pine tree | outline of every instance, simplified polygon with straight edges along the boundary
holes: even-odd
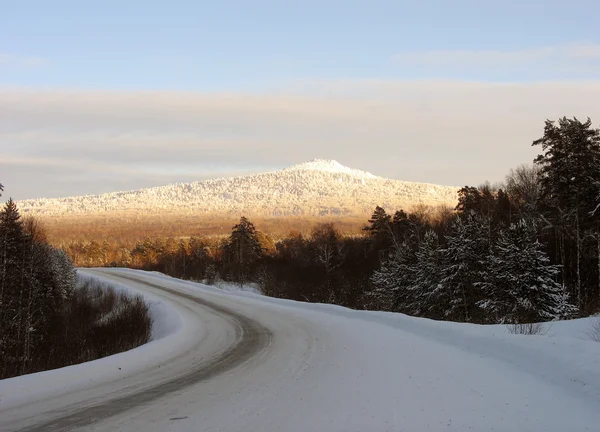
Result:
[[[387,214],[384,208],[377,206],[371,217],[368,221],[370,225],[364,227],[363,230],[368,232],[371,239],[372,249],[378,252],[382,252],[380,259],[382,258],[383,254],[392,247],[395,241],[392,228],[391,216]]]
[[[392,228],[394,241],[395,245],[398,245],[405,241],[407,241],[410,234],[411,223],[408,215],[405,211],[401,210],[397,210],[394,215],[392,221]]]
[[[241,217],[240,222],[232,228],[232,232],[226,247],[226,252],[230,267],[233,279],[238,283],[243,284],[250,281],[253,277],[257,269],[256,264],[260,258],[263,252],[255,226],[245,217]]]
[[[391,221],[391,217],[386,213],[385,209],[377,205],[371,217],[368,221],[370,225],[363,228],[363,230],[368,231],[372,235],[376,235],[389,232],[389,224]]]
[[[572,315],[577,310],[568,303],[565,289],[555,280],[560,266],[552,265],[542,246],[537,239],[535,225],[522,219],[516,224],[512,224],[507,230],[501,231],[493,253],[488,256],[483,281],[480,285],[485,297],[477,303],[489,316],[489,320],[504,323],[529,323],[564,318]]]
[[[438,302],[436,298],[436,293],[442,292],[441,280],[442,256],[437,234],[430,229],[425,235],[424,239],[420,246],[419,250],[416,254],[416,261],[414,268],[412,282],[409,289],[412,302],[409,307],[411,314],[433,318],[443,318],[443,304]]]
[[[582,270],[583,264],[589,254],[585,249],[585,238],[596,238],[600,246],[600,233],[598,229],[598,217],[594,215],[600,188],[600,130],[592,128],[590,119],[582,123],[577,118],[569,119],[563,117],[557,123],[547,120],[545,125],[543,137],[533,142],[532,146],[541,146],[543,153],[537,156],[535,162],[540,168],[541,197],[546,218],[554,226],[560,246],[557,259],[562,265],[566,283],[573,287],[580,310],[590,310],[593,306],[592,301],[599,302],[598,298],[589,299],[591,294],[597,295],[600,285],[600,274],[590,280],[597,280],[597,289],[585,285],[584,275]],[[574,262],[567,261],[573,250]],[[600,255],[599,253],[597,269],[600,273]],[[596,267],[590,266],[590,272],[596,271]]]
[[[398,247],[392,256],[388,260],[384,261],[380,269],[375,271],[371,278],[371,282],[373,289],[367,293],[367,301],[372,304],[381,309],[400,312],[411,312],[410,305],[414,304],[413,294],[410,290],[413,278],[414,255],[406,242],[402,242]]]

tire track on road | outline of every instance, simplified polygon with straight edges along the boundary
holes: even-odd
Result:
[[[170,293],[208,308],[232,321],[235,327],[237,338],[237,342],[208,363],[197,369],[191,371],[174,379],[145,389],[139,392],[107,401],[52,420],[44,423],[20,429],[21,432],[45,432],[64,431],[83,427],[149,403],[176,391],[186,388],[219,375],[234,368],[249,359],[269,345],[273,336],[269,330],[258,322],[236,312],[212,302],[198,297],[130,276],[120,275],[111,275],[118,278],[125,279]]]

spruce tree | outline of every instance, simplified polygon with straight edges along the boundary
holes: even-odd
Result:
[[[501,231],[493,252],[488,256],[483,281],[480,285],[485,297],[477,303],[488,315],[491,322],[512,323],[528,323],[565,318],[574,314],[577,310],[568,303],[568,297],[562,285],[556,282],[556,277],[559,272],[559,266],[552,265],[542,246],[536,237],[535,225],[522,219],[516,224],[512,224],[508,229]]]
[[[438,302],[436,298],[436,294],[442,292],[441,280],[442,256],[437,234],[430,229],[425,235],[424,239],[416,253],[416,262],[414,266],[413,278],[409,289],[411,302],[410,307],[412,314],[419,316],[426,316],[432,318],[444,318],[444,312],[443,303]]]
[[[14,201],[10,198],[0,213],[0,363],[0,376],[4,376],[18,367],[18,347],[21,336],[21,328],[24,278],[26,269],[25,255],[26,251],[26,240],[20,215]]]
[[[443,251],[443,263],[441,271],[441,281],[437,289],[433,294],[433,300],[439,303],[444,309],[444,317],[454,321],[479,322],[483,319],[476,305],[480,295],[478,285],[481,281],[481,276],[485,263],[485,258],[489,252],[493,235],[489,219],[471,213],[456,218],[451,228],[451,234],[446,236],[447,246]]]
[[[375,271],[371,278],[371,282],[373,289],[367,293],[368,302],[384,310],[411,313],[412,311],[411,306],[414,302],[413,293],[410,289],[413,280],[414,260],[414,255],[407,243],[403,242],[396,249],[394,253],[388,260],[384,261],[380,269]]]

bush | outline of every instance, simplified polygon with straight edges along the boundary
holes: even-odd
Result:
[[[130,296],[123,292],[118,293],[111,286],[92,280],[83,280],[72,299],[68,313],[70,320],[70,327],[77,332],[79,343],[77,363],[92,360],[132,349],[149,341],[151,334],[152,321],[149,312],[148,306],[141,296]]]
[[[149,341],[151,336],[152,322],[148,306],[141,296],[131,296],[123,292],[118,292],[111,286],[87,279],[79,279],[77,287],[68,299],[62,310],[58,311],[48,338],[33,352],[31,364],[23,373],[30,373],[58,368],[94,360],[132,349]],[[17,372],[1,377],[19,376]]]
[[[550,327],[546,328],[543,323],[525,323],[523,324],[511,324],[507,326],[508,331],[512,334],[529,335],[545,335],[549,331]]]
[[[591,328],[588,332],[588,336],[593,340],[597,342],[600,342],[600,316],[599,316],[592,318],[591,324]]]

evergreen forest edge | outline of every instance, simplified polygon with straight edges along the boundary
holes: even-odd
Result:
[[[532,144],[542,150],[531,166],[523,165],[511,171],[502,186],[485,185],[460,188],[456,209],[419,207],[408,213],[400,209],[391,214],[377,206],[362,235],[345,236],[331,223],[318,224],[308,236],[295,231],[275,241],[243,216],[227,238],[148,239],[129,248],[119,244],[73,242],[56,249],[49,245],[39,224],[33,219],[22,220],[14,202],[10,199],[0,215],[0,323],[1,377],[5,377],[59,366],[39,363],[58,348],[74,352],[80,349],[67,346],[72,339],[64,336],[72,329],[66,315],[78,297],[73,263],[82,266],[120,266],[160,271],[173,276],[213,283],[219,279],[238,284],[257,283],[265,295],[303,301],[332,303],[352,308],[392,311],[436,319],[478,323],[527,323],[589,315],[600,310],[600,130],[592,128],[592,121],[563,118],[556,122],[546,121],[543,136]],[[98,297],[100,288],[87,289],[86,298]],[[64,360],[61,365],[72,364],[73,360]]]
[[[400,209],[390,213],[378,206],[361,235],[344,235],[331,223],[317,224],[308,236],[294,231],[276,240],[260,231],[245,216],[233,227],[230,237],[150,238],[131,245],[103,242],[73,242],[61,245],[78,266],[120,266],[159,271],[176,277],[211,282],[219,280],[240,284],[256,283],[266,295],[303,301],[333,303],[352,308],[385,310],[438,319],[478,323],[522,323],[590,315],[600,310],[600,131],[592,127],[592,121],[564,118],[545,122],[543,136],[531,144],[541,150],[532,165],[522,165],[510,171],[503,185],[464,186],[458,193],[458,204],[455,209],[418,207],[407,213]]]

